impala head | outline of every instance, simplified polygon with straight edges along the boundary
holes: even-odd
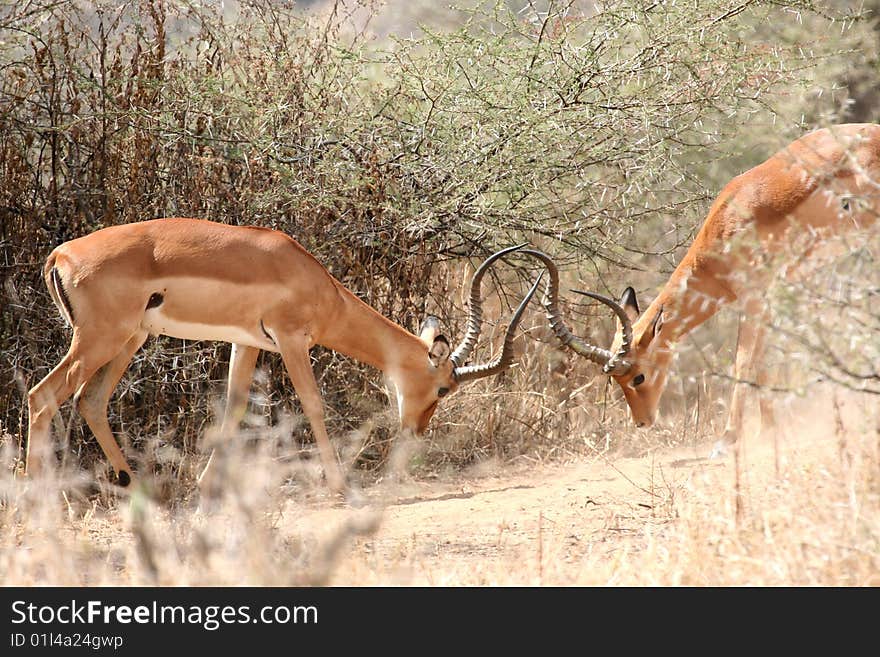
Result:
[[[617,316],[618,329],[610,352],[615,355],[606,362],[596,359],[603,367],[603,371],[609,374],[620,385],[637,427],[650,427],[655,421],[660,398],[666,386],[670,353],[663,340],[658,339],[663,328],[663,308],[641,315],[635,291],[628,286],[617,303],[604,296],[576,290],[572,290],[598,300],[612,308]],[[621,317],[626,316],[625,322]]]
[[[402,376],[397,377],[396,384],[401,426],[420,434],[424,433],[438,405],[440,399],[457,389],[458,385],[453,373],[455,368],[450,361],[451,348],[446,337],[440,333],[440,326],[437,317],[429,316],[422,325],[419,336],[425,347],[424,358],[409,371]]]
[[[522,252],[534,256],[543,261],[550,275],[543,301],[551,327],[559,340],[578,354],[602,366],[603,372],[609,375],[620,385],[637,427],[650,427],[655,421],[659,401],[666,384],[669,361],[671,354],[665,346],[665,340],[658,339],[663,328],[663,308],[641,315],[634,290],[628,286],[619,302],[600,294],[573,290],[598,301],[612,309],[617,318],[618,329],[610,350],[593,345],[574,335],[562,319],[558,304],[558,270],[549,256],[538,251],[526,250]]]
[[[440,333],[439,322],[436,317],[429,316],[422,325],[419,337],[425,348],[424,357],[408,367],[406,372],[395,378],[402,427],[420,434],[424,433],[438,405],[440,399],[455,391],[462,383],[495,375],[507,369],[513,361],[513,341],[517,327],[526,307],[536,291],[543,274],[537,280],[516,310],[506,331],[502,351],[493,361],[483,364],[465,365],[479,337],[482,321],[482,310],[480,296],[481,281],[489,267],[501,257],[525,246],[519,245],[499,251],[485,260],[475,273],[471,283],[467,329],[465,336],[456,348],[452,350],[446,337]]]

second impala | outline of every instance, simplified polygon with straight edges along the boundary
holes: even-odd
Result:
[[[231,226],[200,219],[176,218],[154,220],[110,227],[60,245],[50,254],[43,271],[52,299],[74,331],[68,353],[56,367],[28,393],[29,433],[25,471],[37,472],[51,454],[49,436],[51,418],[64,401],[75,393],[78,407],[115,471],[120,485],[127,486],[132,480],[131,470],[110,429],[106,413],[109,397],[134,355],[151,333],[187,339],[224,341],[233,343],[223,431],[236,427],[246,408],[249,387],[260,349],[280,353],[313,431],[330,489],[343,491],[344,481],[326,431],[321,397],[310,365],[309,349],[317,343],[383,370],[395,384],[402,428],[424,433],[440,399],[464,382],[498,373],[511,365],[513,333],[537,285],[537,281],[516,311],[507,330],[502,352],[493,362],[482,365],[464,365],[477,340],[481,323],[480,282],[489,265],[518,246],[497,252],[483,263],[472,278],[468,330],[460,345],[452,352],[435,318],[428,318],[418,337],[378,313],[341,284],[294,239],[281,232],[264,228]]]
[[[561,320],[556,300],[557,274],[552,275],[545,304],[556,336],[574,351],[597,363],[619,383],[637,426],[652,426],[666,382],[675,344],[715,314],[723,306],[738,299],[743,303],[734,368],[735,386],[725,433],[712,452],[721,453],[741,435],[744,422],[744,395],[749,384],[765,385],[769,377],[763,358],[768,310],[765,293],[774,273],[782,269],[789,279],[807,271],[830,237],[872,225],[880,212],[880,124],[844,124],[817,130],[798,139],[761,164],[733,179],[719,194],[691,246],[659,294],[642,313],[632,287],[626,289],[619,302],[593,292],[581,292],[611,307],[621,324],[611,349],[602,349],[574,336]],[[765,424],[773,423],[772,408],[765,396],[761,398],[761,413]]]

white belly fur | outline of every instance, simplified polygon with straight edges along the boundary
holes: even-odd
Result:
[[[154,335],[165,335],[181,339],[192,340],[218,341],[251,346],[270,351],[277,351],[276,345],[258,330],[249,331],[242,327],[182,322],[164,316],[160,307],[147,310],[142,321],[142,327]]]

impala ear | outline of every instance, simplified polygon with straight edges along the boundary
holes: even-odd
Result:
[[[655,338],[661,329],[664,323],[663,312],[663,308],[662,305],[648,327],[642,335],[639,341],[640,346],[644,348]]]
[[[432,349],[435,340],[440,334],[440,325],[439,320],[436,316],[430,315],[425,318],[419,330],[419,337],[429,349]]]
[[[651,327],[652,337],[657,335],[661,329],[664,321],[663,316],[663,308],[662,305],[652,323]]]
[[[640,311],[635,290],[631,287],[627,287],[622,294],[620,298],[619,305],[624,309],[630,320],[634,322],[640,314]]]
[[[428,356],[431,363],[434,367],[438,367],[448,359],[451,353],[451,349],[446,337],[442,335],[437,335],[429,350]]]
[[[437,317],[428,315],[422,324],[419,336],[428,348],[428,356],[430,361],[433,366],[437,367],[448,359],[451,352],[450,346],[446,337],[440,333],[440,324]]]

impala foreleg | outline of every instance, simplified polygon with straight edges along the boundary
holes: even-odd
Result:
[[[338,464],[334,449],[329,439],[325,425],[322,399],[311,366],[309,356],[309,345],[305,339],[296,339],[280,345],[283,360],[294,388],[300,400],[303,411],[309,421],[318,446],[328,485],[333,492],[342,493],[345,489],[344,479]]]
[[[243,345],[233,345],[228,380],[227,401],[220,432],[224,433],[237,429],[246,411],[249,399],[249,393],[260,349]]]
[[[220,432],[221,436],[225,437],[237,429],[247,409],[250,388],[260,349],[244,345],[233,344],[231,352],[228,379],[227,400]],[[216,451],[213,447],[205,466],[198,478],[198,483],[200,487],[208,486],[212,477],[209,472]]]
[[[761,352],[762,357],[756,365],[757,368],[756,379],[760,401],[760,405],[761,423],[762,429],[771,428],[776,425],[773,395],[769,393],[770,386],[779,383],[772,370],[768,365],[766,357],[766,346],[762,339]]]
[[[109,362],[100,368],[85,384],[77,394],[77,407],[115,471],[119,484],[125,488],[131,483],[132,473],[119,445],[114,437],[107,418],[107,405],[112,394],[135,354],[146,341],[148,334],[144,331],[138,331],[126,343],[120,352]]]
[[[769,318],[769,311],[763,298],[750,298],[746,303],[740,319],[734,369],[734,386],[726,428],[722,437],[713,450],[713,455],[723,454],[726,448],[742,439],[745,426],[745,415],[746,401],[755,383],[759,386],[766,384],[769,375],[764,363],[766,324]],[[761,399],[761,409],[771,402],[768,398],[766,402],[759,388],[758,393]]]

